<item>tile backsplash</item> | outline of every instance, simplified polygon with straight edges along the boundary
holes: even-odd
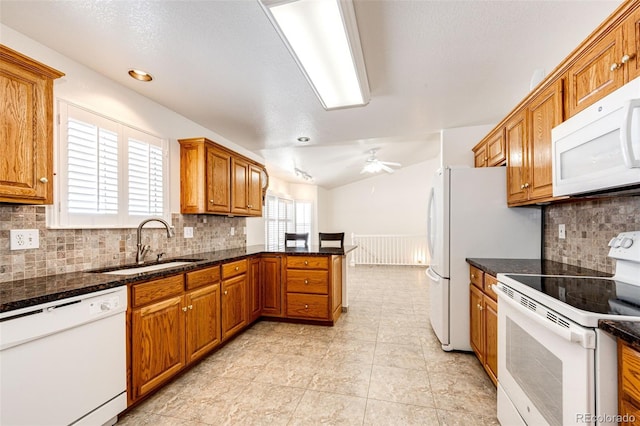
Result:
[[[544,207],[544,217],[545,221],[543,233],[544,249],[544,258],[551,260],[570,264],[609,273],[614,273],[614,262],[607,257],[609,249],[607,245],[610,239],[621,232],[640,230],[640,196],[628,196],[593,200],[580,200],[549,205]],[[558,227],[561,223],[566,225],[566,240],[558,239]]]
[[[92,269],[117,264],[134,262],[136,251],[136,229],[46,229],[45,206],[32,206],[0,205],[0,282]],[[190,215],[172,214],[172,224],[175,229],[175,238],[168,239],[164,228],[151,228],[147,224],[143,230],[143,243],[151,245],[152,251],[147,255],[147,259],[154,259],[158,253],[164,252],[166,258],[224,249],[244,247],[246,243],[246,236],[243,231],[246,225],[246,218],[205,215]],[[40,248],[25,250],[10,250],[9,229],[38,229],[40,239]],[[184,227],[194,227],[194,238],[184,238]],[[235,232],[231,235],[232,226]]]

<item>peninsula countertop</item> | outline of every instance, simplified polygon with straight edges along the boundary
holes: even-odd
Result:
[[[306,248],[300,247],[292,247],[288,248],[259,245],[247,246],[247,247],[200,253],[195,253],[171,258],[172,262],[182,259],[198,259],[185,265],[137,274],[125,275],[114,275],[95,272],[97,269],[4,282],[0,283],[0,314],[7,312],[67,298],[138,282],[150,280],[212,266],[261,254],[312,255],[345,255],[357,248],[357,246],[345,246],[341,248],[311,246]],[[118,269],[126,264],[107,265],[111,269]],[[152,265],[158,262],[148,262],[144,265]]]

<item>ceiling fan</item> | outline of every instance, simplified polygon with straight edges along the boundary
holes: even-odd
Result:
[[[395,171],[390,166],[400,167],[402,164],[395,162],[389,162],[381,161],[376,157],[376,153],[380,148],[373,148],[368,151],[369,157],[365,161],[365,165],[362,170],[360,174],[367,173],[377,173],[381,171],[385,171],[389,173],[393,173]]]

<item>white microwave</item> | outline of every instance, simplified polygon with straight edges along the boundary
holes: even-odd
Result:
[[[559,125],[552,129],[552,145],[553,155],[552,160],[553,196],[559,196],[584,194],[640,185],[640,77],[628,83]]]

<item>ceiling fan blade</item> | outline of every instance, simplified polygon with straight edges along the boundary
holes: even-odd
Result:
[[[393,169],[389,167],[383,163],[380,164],[382,170],[383,170],[389,173],[394,173],[394,169]]]
[[[380,161],[381,164],[389,166],[393,166],[400,167],[401,165],[401,164],[396,162],[392,162]]]

